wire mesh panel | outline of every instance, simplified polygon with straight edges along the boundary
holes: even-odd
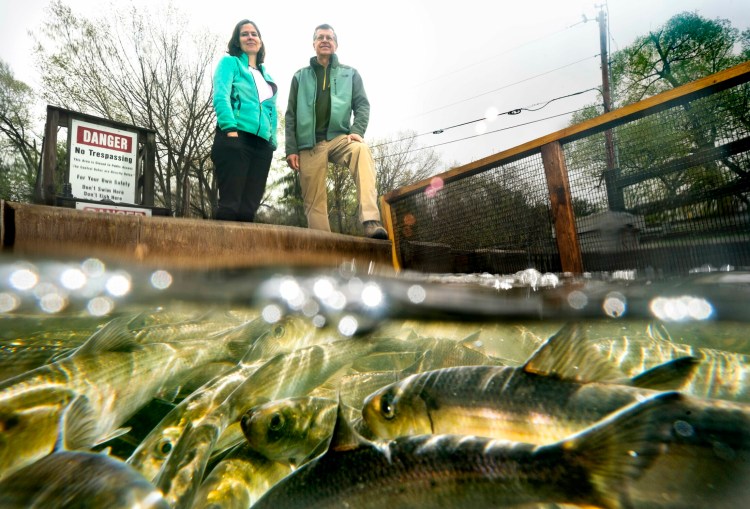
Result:
[[[541,157],[538,152],[529,156],[502,164],[459,179],[444,181],[437,177],[425,189],[405,197],[392,204],[391,209],[395,234],[403,266],[411,269],[433,272],[478,272],[507,273],[530,267],[548,271],[559,270],[559,254],[552,235],[552,223]]]
[[[750,61],[610,113],[443,174],[445,182],[438,177],[386,195],[398,257],[403,268],[435,272],[479,272],[510,273],[531,267],[541,271],[579,270],[594,272],[639,269],[666,274],[683,274],[695,269],[750,266]]]
[[[674,273],[684,273],[696,268],[750,265],[750,218],[748,211],[750,184],[750,115],[748,111],[748,85],[744,84],[716,94],[672,107],[613,128],[614,165],[607,161],[605,133],[599,133],[564,145],[576,217],[576,226],[585,269],[591,271],[639,268]]]

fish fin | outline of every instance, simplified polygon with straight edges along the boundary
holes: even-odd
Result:
[[[678,392],[672,391],[660,393],[643,401],[637,402],[611,414],[594,425],[550,447],[559,447],[574,456],[570,461],[583,467],[588,474],[597,496],[602,507],[618,509],[631,506],[627,493],[629,482],[640,477],[666,448],[665,443],[670,436],[672,420],[665,410],[684,397]]]
[[[114,351],[130,352],[143,347],[137,342],[134,332],[128,328],[128,324],[133,317],[128,316],[126,317],[118,317],[110,321],[99,330],[90,336],[71,356],[88,355]]]
[[[573,322],[567,324],[540,346],[523,365],[523,370],[529,373],[547,376],[555,376],[580,382],[589,382],[622,379],[624,374],[610,362],[597,352],[594,346],[587,342],[584,332],[579,324]]]
[[[691,356],[685,356],[664,363],[654,367],[632,378],[631,379],[631,385],[642,388],[657,390],[674,390],[678,389],[688,381],[694,374],[697,367],[701,362],[698,358]]]
[[[78,350],[75,348],[70,348],[56,354],[50,357],[45,363],[50,364],[57,362],[61,360],[69,357]]]
[[[460,342],[464,347],[484,352],[484,345],[480,338],[481,331],[477,331],[462,339]]]
[[[260,362],[263,358],[265,353],[268,357],[269,351],[264,352],[264,348],[261,344],[255,343],[247,348],[245,354],[241,357],[240,362],[244,364],[252,364]]]
[[[667,329],[664,323],[657,321],[653,321],[648,324],[646,331],[648,336],[652,339],[659,341],[664,341],[673,342],[671,335]]]
[[[88,449],[96,443],[98,438],[96,435],[96,418],[87,398],[83,396],[77,396],[66,409],[61,417],[62,423],[61,429],[63,433],[58,438],[58,446],[64,449],[69,450]]]
[[[336,451],[342,451],[354,449],[364,444],[370,443],[356,432],[345,416],[346,411],[343,403],[339,397],[336,420],[328,449]]]
[[[92,446],[95,447],[114,439],[128,434],[132,429],[131,427],[123,427],[115,429],[106,435],[98,439]]]

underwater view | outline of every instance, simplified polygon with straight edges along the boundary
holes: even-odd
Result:
[[[628,271],[575,276],[526,270],[509,275],[392,273],[351,263],[335,268],[262,268],[241,270],[175,271],[109,265],[98,259],[61,261],[0,259],[0,508],[339,508],[557,507],[650,508],[738,507],[750,504],[750,272],[729,267],[699,267],[682,277],[668,278]]]

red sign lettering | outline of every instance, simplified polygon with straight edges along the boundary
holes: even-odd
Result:
[[[132,138],[114,133],[103,131],[82,126],[78,126],[78,131],[76,137],[78,143],[127,153],[131,153],[131,146]]]

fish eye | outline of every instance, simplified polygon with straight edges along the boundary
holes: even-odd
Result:
[[[158,445],[157,448],[158,452],[166,457],[172,450],[173,446],[171,440],[167,439],[163,439]]]
[[[395,398],[392,392],[388,392],[382,395],[380,406],[380,411],[385,419],[390,420],[395,417],[396,407],[394,400]]]
[[[20,424],[20,418],[15,414],[3,418],[0,422],[0,429],[3,431],[9,431],[11,430]]]
[[[272,331],[275,338],[280,338],[284,335],[285,331],[285,327],[282,325],[277,325]]]
[[[272,415],[269,422],[269,429],[273,431],[277,431],[281,429],[284,425],[284,419],[281,414],[277,412]]]

